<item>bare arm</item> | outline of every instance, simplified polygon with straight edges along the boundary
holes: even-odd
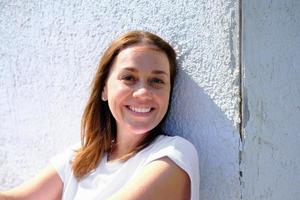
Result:
[[[50,166],[43,171],[36,177],[32,180],[27,182],[24,184],[20,186],[5,192],[0,193],[0,200],[56,200],[61,199],[63,187],[63,184],[59,176],[53,167]]]
[[[189,200],[191,195],[190,180],[188,174],[167,157],[163,157],[148,164],[144,169],[144,170],[119,192],[111,197],[109,200],[170,200]]]

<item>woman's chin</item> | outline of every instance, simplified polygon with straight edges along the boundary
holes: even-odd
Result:
[[[155,126],[132,126],[132,125],[128,128],[130,129],[129,131],[134,134],[140,135],[149,133],[154,127],[155,129]]]

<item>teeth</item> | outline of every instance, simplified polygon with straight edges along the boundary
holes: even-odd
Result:
[[[145,113],[150,112],[151,108],[143,108],[131,107],[132,106],[129,107],[132,111],[140,113]]]

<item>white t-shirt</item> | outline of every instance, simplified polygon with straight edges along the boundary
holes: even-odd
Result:
[[[87,176],[79,181],[77,181],[72,172],[71,166],[71,162],[74,157],[74,152],[75,148],[69,148],[67,151],[52,158],[49,162],[53,165],[63,182],[63,195],[62,200],[105,200],[117,192],[131,180],[150,162],[165,156],[169,158],[185,171],[189,175],[191,182],[191,200],[199,200],[199,165],[197,152],[193,145],[190,142],[183,138],[178,136],[168,136],[160,135],[147,147],[140,151],[125,162],[117,161],[107,161],[107,155],[105,154],[98,167]]]

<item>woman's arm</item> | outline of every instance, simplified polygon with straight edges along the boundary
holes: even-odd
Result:
[[[16,188],[0,193],[0,200],[56,200],[61,199],[63,188],[63,184],[59,176],[53,167],[50,166],[43,171],[36,177],[33,180],[29,181],[22,185]]]
[[[141,173],[137,175],[134,179],[119,192],[111,197],[109,200],[141,200],[139,199],[148,200],[190,200],[191,192],[191,185],[190,180],[188,174],[167,157],[163,157],[163,158],[153,161],[146,166]]]

